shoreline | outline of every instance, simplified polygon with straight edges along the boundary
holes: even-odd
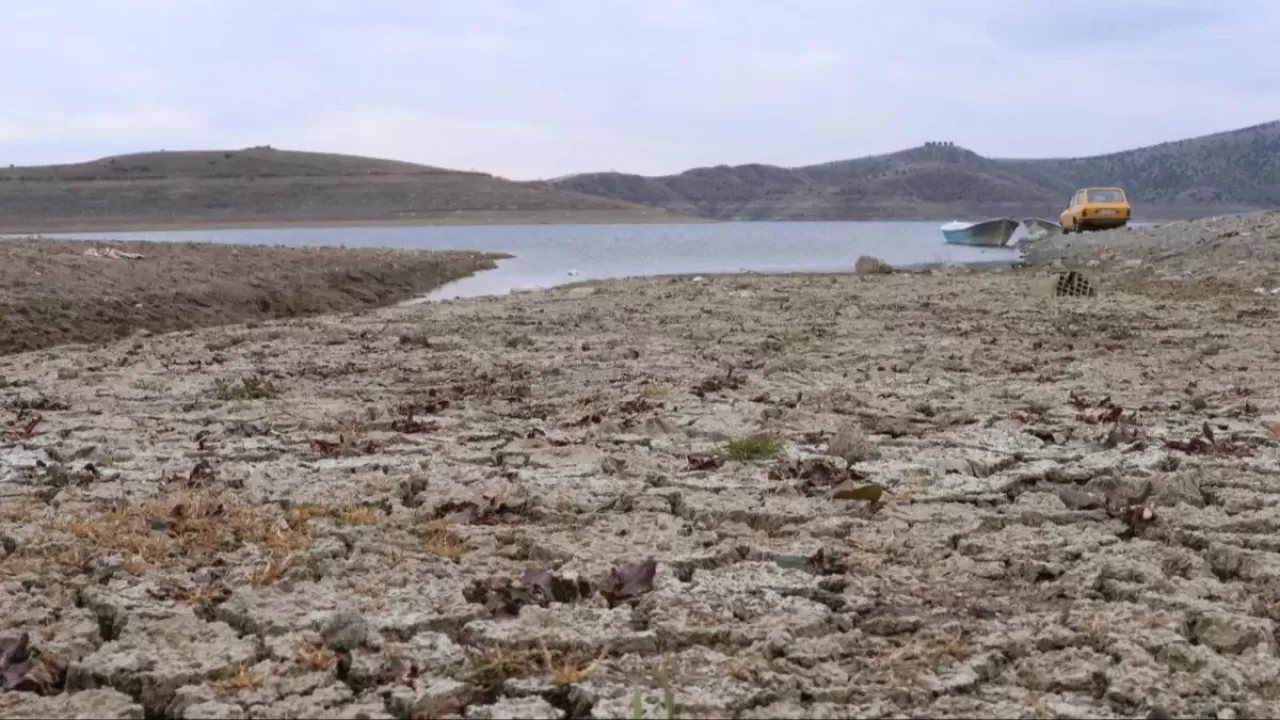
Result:
[[[123,240],[0,239],[0,355],[57,348],[73,344],[111,342],[138,334],[189,331],[209,327],[375,309],[427,293],[493,267],[511,255],[502,252],[432,251],[381,248],[295,247],[217,243]]]
[[[295,229],[464,226],[471,227],[500,226],[597,224],[604,225],[773,223],[943,223],[951,218],[925,217],[902,217],[839,219],[784,218],[761,220],[730,220],[684,215],[660,215],[665,211],[654,208],[654,215],[607,211],[464,212],[406,218],[349,218],[296,220],[260,219],[167,221],[138,219],[102,221],[77,220],[49,223],[0,225],[0,237],[22,238],[74,234],[144,232],[188,232],[234,230],[282,230]],[[1157,225],[1228,217],[1257,215],[1268,211],[1254,211],[1190,217],[1173,216],[1141,219],[1142,223]]]
[[[1085,237],[1052,235],[1033,240],[1025,240],[1007,249],[1018,253],[1006,259],[995,260],[914,262],[893,267],[896,274],[923,274],[945,272],[948,267],[961,267],[970,272],[1006,271],[1069,261],[1082,266],[1091,262],[1098,266],[1101,261],[1084,258],[1071,259],[1069,251],[1065,256],[1054,249],[1084,245],[1091,248],[1109,243],[1112,238],[1123,238],[1125,243],[1155,235],[1177,232],[1178,228],[1195,228],[1206,224],[1245,223],[1268,217],[1269,213],[1260,211],[1246,214],[1211,217],[1162,225],[1135,226],[1109,233],[1092,233]],[[613,282],[624,282],[629,278],[612,278],[593,280],[574,280],[536,289],[514,289],[482,295],[469,295],[459,298],[430,298],[438,291],[456,282],[497,267],[496,261],[513,257],[510,253],[486,251],[450,251],[444,254],[483,256],[490,258],[487,265],[477,266],[459,274],[453,274],[377,296],[381,300],[371,303],[364,299],[353,305],[324,305],[329,308],[364,309],[387,306],[409,306],[446,301],[465,301],[471,298],[496,298],[585,285],[596,285]],[[19,236],[0,240],[13,248],[24,242],[47,243],[71,242],[80,243],[106,242],[118,247],[134,243],[166,245],[169,252],[181,253],[179,246],[222,246],[234,254],[238,248],[270,249],[276,246],[247,244],[176,241],[132,241],[125,239],[94,238],[85,234],[72,240],[35,239]],[[852,267],[827,271],[768,273],[757,272],[705,273],[688,272],[662,275],[660,279],[685,278],[701,275],[710,278],[731,278],[735,276],[785,278],[792,277],[833,278],[856,274]],[[156,323],[154,318],[133,329],[191,328],[205,326],[207,321],[172,326],[162,322]],[[304,253],[321,249],[343,253],[349,250],[332,246],[299,246],[281,249]],[[352,252],[414,253],[431,251],[398,250],[387,248],[363,248]],[[340,227],[317,220],[312,226]],[[28,314],[30,310],[13,311],[18,305],[9,308],[18,315]],[[119,326],[113,331],[117,333],[129,332],[125,326]],[[22,276],[23,271],[10,267],[9,272]],[[273,315],[259,313],[255,317],[262,319]],[[110,268],[114,265],[109,263],[95,269]],[[101,340],[106,338],[100,333],[94,336]],[[58,281],[45,278],[44,284]],[[1270,281],[1263,280],[1267,288],[1271,287]],[[225,324],[229,320],[220,320],[215,324]],[[1130,258],[1130,264],[1141,261]],[[377,281],[373,279],[371,287],[377,286]],[[306,312],[324,312],[320,309]],[[289,308],[284,312],[296,312]],[[148,249],[144,254],[154,253]]]
[[[471,226],[613,224],[632,225],[655,224],[699,224],[718,221],[695,217],[661,216],[662,210],[655,210],[653,216],[626,213],[577,211],[553,212],[463,213],[429,217],[397,218],[279,220],[275,219],[246,219],[222,221],[201,220],[191,221],[166,221],[124,220],[108,222],[70,221],[63,223],[0,226],[0,236],[23,237],[96,233],[153,232],[188,232],[230,230],[257,230],[325,228]]]

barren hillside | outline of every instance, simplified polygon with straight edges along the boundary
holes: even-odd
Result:
[[[1074,189],[1085,185],[1118,184],[1129,190],[1140,216],[1174,217],[1207,212],[1265,209],[1280,205],[1280,125],[1279,121],[1247,128],[1101,156],[1064,159],[995,159],[950,144],[934,143],[890,154],[791,168],[755,164],[698,168],[672,176],[652,177],[614,173],[590,173],[530,184],[536,187],[585,193],[720,219],[806,219],[943,218],[999,214],[1056,216]]]
[[[122,229],[164,225],[271,224],[330,222],[428,222],[451,221],[486,222],[572,222],[583,216],[593,220],[642,220],[668,217],[665,212],[614,199],[523,185],[482,173],[464,172],[389,160],[346,155],[289,151],[261,147],[238,150],[155,152],[116,156],[77,164],[0,169],[0,229],[15,233],[64,229]]]

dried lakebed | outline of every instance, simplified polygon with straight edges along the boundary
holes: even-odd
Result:
[[[0,715],[32,717],[634,717],[666,717],[672,702],[680,717],[1143,717],[1157,707],[1177,716],[1263,717],[1280,715],[1276,622],[1280,615],[1275,299],[1242,291],[1178,300],[1168,291],[1055,301],[1035,297],[1025,272],[854,277],[722,277],[706,282],[654,279],[143,338],[99,348],[65,348],[0,358],[7,414],[0,460],[0,634],[5,650]]]

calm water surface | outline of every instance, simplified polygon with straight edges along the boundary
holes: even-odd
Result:
[[[1014,261],[1017,250],[974,248],[944,244],[938,222],[752,222],[699,224],[374,227],[251,229],[73,234],[65,237],[189,241],[284,245],[330,245],[504,251],[516,257],[500,262],[498,268],[442,287],[428,298],[443,299],[507,293],[513,290],[535,289],[584,280],[656,275],[737,272],[807,272],[850,271],[859,255],[874,255],[896,266],[943,262]],[[1013,243],[1026,231],[1020,228]]]

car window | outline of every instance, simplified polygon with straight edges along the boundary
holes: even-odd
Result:
[[[1119,203],[1124,201],[1123,195],[1120,190],[1112,189],[1097,189],[1088,191],[1089,201],[1099,203]]]

